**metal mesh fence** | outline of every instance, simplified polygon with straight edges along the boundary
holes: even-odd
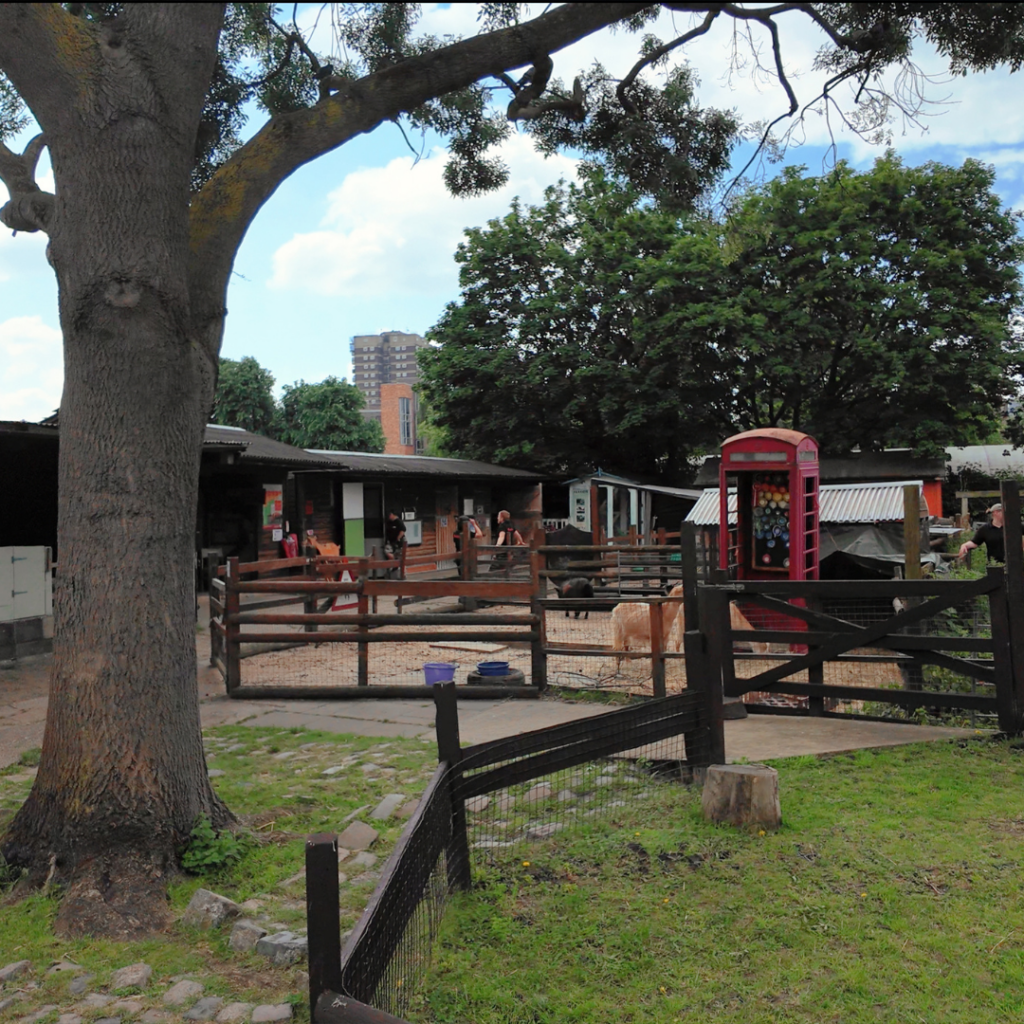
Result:
[[[991,638],[991,612],[987,595],[969,597],[899,631],[901,635],[917,637],[963,638],[965,648],[946,647],[932,665],[884,646],[856,647],[822,666],[820,681],[825,685],[994,696],[992,651],[982,649]],[[924,600],[835,598],[822,601],[820,612],[861,629],[882,622]],[[800,644],[767,644],[734,640],[735,675],[748,679],[808,650]],[[885,717],[908,717],[908,711],[873,699],[826,698],[825,710]],[[763,609],[752,602],[737,603],[742,615],[755,629],[800,630],[808,628],[800,620]],[[807,708],[808,696],[753,690],[744,695],[744,702],[783,708]],[[953,715],[958,722],[987,726],[995,722],[995,714],[968,708]],[[806,670],[787,677],[786,682],[812,682]],[[973,667],[981,669],[978,676],[970,674]]]
[[[451,773],[445,764],[437,770],[387,867],[371,901],[342,952],[342,987],[348,995],[397,1016],[407,1012],[409,998],[429,966],[431,951],[452,887],[448,882],[460,852],[452,847]]]
[[[388,864],[371,901],[342,953],[341,985],[346,994],[394,1015],[406,1013],[417,984],[429,966],[431,949],[449,896],[457,884],[469,884],[471,866],[492,866],[552,840],[559,832],[616,814],[627,820],[666,783],[691,780],[696,768],[709,764],[710,739],[704,703],[699,694],[688,694],[618,709],[598,716],[465,749],[461,763],[439,767]]]

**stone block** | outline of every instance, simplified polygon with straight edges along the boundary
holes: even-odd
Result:
[[[417,809],[419,802],[418,800],[410,800],[397,809],[395,816],[400,819],[406,819],[412,816],[412,815]]]
[[[179,1006],[190,1003],[199,998],[204,990],[204,985],[189,979],[183,979],[175,984],[163,994],[162,1001],[167,1005]]]
[[[545,781],[536,784],[525,794],[524,798],[527,803],[537,803],[549,799],[552,795],[552,789],[549,783]]]
[[[282,966],[298,962],[306,957],[308,945],[307,938],[288,931],[283,931],[260,939],[256,946],[257,953],[266,956],[274,966]]]
[[[255,1007],[251,1019],[253,1024],[273,1024],[277,1022],[289,1021],[292,1017],[292,1008],[290,1004],[283,1004],[271,1005],[267,1004]]]
[[[81,995],[87,990],[89,983],[94,977],[90,972],[76,977],[69,983],[68,990],[71,995]]]
[[[112,991],[132,987],[143,989],[148,985],[153,969],[142,961],[116,970],[111,974],[109,986]]]
[[[367,849],[377,840],[379,833],[369,825],[359,820],[354,820],[346,828],[338,838],[339,845],[351,850],[358,851]]]
[[[475,813],[479,813],[485,810],[490,805],[491,797],[484,795],[480,795],[465,800],[465,807],[468,812]]]
[[[236,922],[233,926],[229,941],[229,947],[236,952],[247,952],[255,947],[258,941],[267,934],[267,930],[255,922],[247,919],[243,919]]]
[[[182,918],[182,924],[203,930],[207,930],[218,927],[225,921],[240,915],[240,907],[232,900],[200,887],[193,896]]]
[[[392,816],[396,810],[400,807],[404,800],[404,794],[387,794],[371,813],[371,818],[379,820],[384,820]]]
[[[100,993],[92,993],[81,999],[81,1005],[86,1008],[104,1008],[115,1000],[113,996]]]
[[[224,1003],[224,998],[217,996],[209,996],[199,999],[189,1011],[184,1014],[184,1019],[194,1021],[208,1021],[213,1019],[222,1007]]]
[[[27,972],[31,967],[31,961],[25,959],[9,963],[0,969],[0,984],[5,983]]]
[[[218,1024],[238,1024],[248,1020],[253,1008],[253,1004],[238,1002],[233,1002],[222,1008],[215,1018]]]
[[[367,868],[372,868],[376,863],[379,858],[375,855],[366,851],[362,851],[351,860],[351,865]]]

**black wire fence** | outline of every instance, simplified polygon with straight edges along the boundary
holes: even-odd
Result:
[[[474,869],[502,862],[563,831],[613,812],[624,819],[665,782],[698,779],[723,742],[714,729],[721,729],[699,690],[627,706],[560,725],[464,748],[460,746],[454,684],[435,686],[436,718],[440,764],[388,863],[369,905],[342,950],[340,944],[336,836],[314,836],[307,842],[307,896],[311,1015],[313,1022],[400,1021],[429,965],[431,950],[450,894],[471,887]]]

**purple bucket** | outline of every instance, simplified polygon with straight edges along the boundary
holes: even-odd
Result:
[[[436,683],[453,681],[457,665],[449,663],[424,663],[423,668],[425,675],[426,685],[430,686]]]

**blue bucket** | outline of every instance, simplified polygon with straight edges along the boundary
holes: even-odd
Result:
[[[426,685],[430,686],[436,683],[453,681],[457,665],[449,663],[424,663],[423,668],[425,676]]]
[[[495,661],[491,662],[481,662],[477,664],[477,671],[480,676],[505,676],[509,674],[509,662],[505,661]]]

